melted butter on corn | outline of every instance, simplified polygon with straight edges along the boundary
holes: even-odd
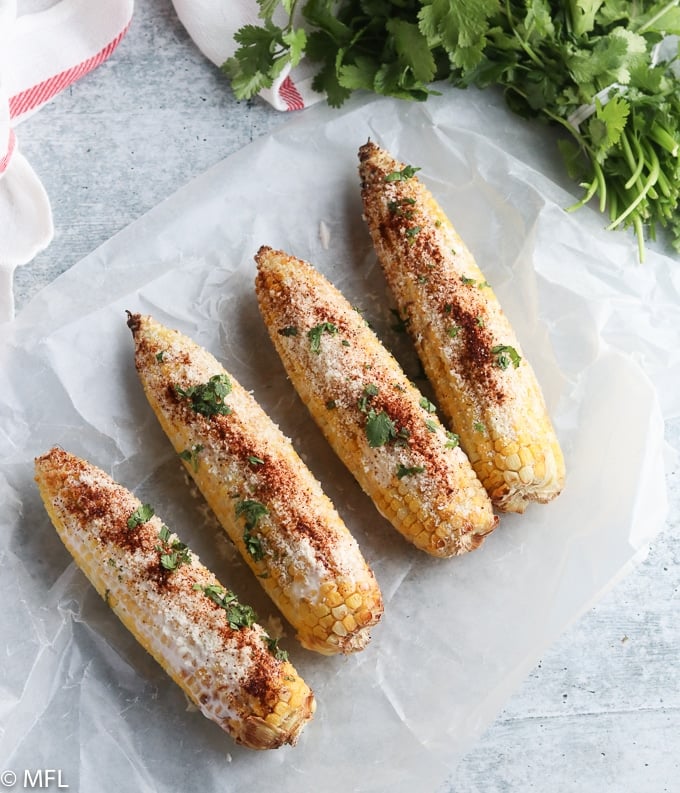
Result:
[[[135,315],[128,320],[135,339],[135,361],[147,398],[178,453],[193,449],[196,455],[183,462],[224,528],[269,595],[295,629],[303,646],[325,654],[362,650],[370,639],[369,628],[379,620],[383,609],[379,587],[358,546],[319,483],[299,457],[290,442],[245,389],[207,351],[182,334],[164,327],[150,317]],[[205,383],[215,376],[227,376],[232,388],[224,400],[228,413],[206,417],[197,413],[179,392]],[[237,514],[238,504],[255,500],[263,509],[250,533],[262,552],[254,555],[246,542],[245,519]],[[348,615],[330,620],[336,601],[346,604]]]
[[[378,258],[443,412],[449,418],[472,464],[496,506],[501,510],[523,512],[530,501],[547,502],[560,493],[564,482],[564,460],[537,379],[504,312],[474,258],[430,192],[414,174],[399,178],[406,166],[370,141],[359,152],[364,212]]]
[[[261,314],[293,384],[336,452],[380,510],[409,541],[433,555],[450,556],[476,548],[497,523],[488,498],[462,450],[456,447],[436,416],[423,406],[423,398],[357,311],[311,264],[263,246],[255,257],[258,265],[256,288]],[[372,446],[367,429],[370,414],[384,416],[395,429],[388,442]]]
[[[205,716],[215,721],[240,744],[261,750],[295,742],[316,708],[313,694],[289,662],[273,655],[266,631],[257,623],[233,628],[224,609],[204,594],[204,587],[221,588],[215,576],[202,565],[196,555],[187,550],[186,561],[169,570],[161,562],[163,522],[155,515],[131,528],[128,521],[142,505],[135,496],[96,467],[56,447],[35,461],[36,479],[47,510],[65,546],[93,585],[139,642],[155,658]]]

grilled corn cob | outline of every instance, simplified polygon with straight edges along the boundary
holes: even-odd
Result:
[[[62,540],[83,572],[125,625],[206,716],[217,723],[239,743],[255,749],[275,748],[285,744],[293,744],[316,708],[313,694],[255,618],[251,609],[239,603],[157,517],[131,493],[93,465],[56,447],[35,461],[36,480],[47,511]]]
[[[432,406],[413,385],[355,308],[309,263],[263,246],[256,255],[258,270],[256,285],[260,311],[292,382],[331,445],[384,516],[415,546],[437,556],[453,556],[477,547],[498,522],[488,498],[452,433],[447,433],[434,414]]]
[[[503,511],[523,512],[530,501],[547,502],[559,494],[564,483],[564,459],[537,380],[498,301],[475,260],[428,189],[414,175],[417,169],[400,162],[370,141],[359,149],[361,188],[365,216],[382,269],[419,354],[442,411],[447,416],[473,466],[495,505]]]
[[[298,639],[306,647],[324,654],[347,653],[362,649],[370,639],[369,628],[379,620],[383,609],[379,587],[356,542],[317,481],[284,436],[249,393],[230,376],[212,355],[178,332],[168,329],[147,316],[130,315],[128,323],[134,335],[136,366],[147,397],[162,426],[209,505],[268,594],[297,631]]]

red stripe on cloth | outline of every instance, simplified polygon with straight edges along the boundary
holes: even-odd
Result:
[[[291,111],[304,109],[304,101],[289,75],[287,76],[280,85],[278,93],[287,105],[287,110]]]
[[[10,112],[10,118],[14,119],[44,104],[56,95],[107,59],[116,48],[129,28],[129,23],[121,32],[121,33],[96,54],[79,64],[61,72],[10,98],[9,104]]]
[[[13,129],[10,128],[6,153],[0,160],[0,176],[7,169],[16,145],[16,136]]]

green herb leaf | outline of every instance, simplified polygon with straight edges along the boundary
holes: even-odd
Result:
[[[269,652],[273,655],[276,660],[284,662],[288,660],[288,653],[283,649],[279,647],[279,639],[267,636],[266,641]]]
[[[445,444],[445,448],[454,448],[459,446],[459,436],[453,432],[447,431],[446,434],[447,440]]]
[[[321,350],[321,338],[324,333],[331,335],[337,334],[338,328],[333,323],[327,322],[322,322],[309,330],[307,335],[310,340],[310,348],[313,353],[319,354]]]
[[[253,534],[253,532],[261,518],[269,514],[269,511],[263,503],[253,499],[248,499],[240,501],[236,505],[235,510],[237,518],[245,516],[245,527],[243,537],[244,544],[248,552],[255,561],[261,560],[265,555],[263,546],[260,538]]]
[[[127,520],[127,526],[129,529],[133,529],[145,523],[152,518],[154,514],[154,508],[149,504],[143,504],[135,510]]]
[[[491,354],[495,356],[495,365],[504,370],[508,368],[511,364],[515,368],[519,367],[521,357],[512,346],[504,345],[496,345],[491,350]]]
[[[293,337],[298,335],[298,328],[294,326],[287,326],[278,330],[278,334],[287,337]]]
[[[397,437],[397,431],[394,423],[384,411],[377,412],[371,408],[368,413],[365,428],[366,434],[370,447],[374,448],[382,446],[386,444],[391,440]]]
[[[413,177],[417,171],[422,170],[418,167],[415,167],[407,164],[402,170],[391,172],[384,177],[385,182],[405,181]]]
[[[269,514],[269,511],[263,503],[253,499],[246,499],[237,503],[235,509],[237,517],[245,516],[246,527],[250,529],[254,528],[259,520],[263,517]]]
[[[205,447],[201,444],[194,444],[191,448],[183,450],[179,453],[179,457],[190,464],[194,472],[198,471],[199,454]]]
[[[231,392],[232,387],[229,378],[226,374],[219,374],[211,377],[207,383],[197,385],[184,389],[176,385],[175,390],[178,396],[189,400],[192,408],[195,412],[207,417],[218,415],[228,415],[232,410],[224,402],[226,396]]]
[[[257,617],[252,607],[239,603],[235,594],[219,585],[205,585],[195,584],[193,589],[203,591],[206,596],[225,611],[230,627],[235,630],[240,628],[252,626],[256,622]]]
[[[400,463],[399,462],[397,469],[397,477],[401,479],[405,477],[415,475],[424,472],[425,468],[422,466],[416,466],[408,467]]]
[[[420,406],[424,409],[429,413],[436,413],[436,406],[427,398],[423,396],[419,401]]]

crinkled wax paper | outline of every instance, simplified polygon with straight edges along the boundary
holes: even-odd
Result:
[[[352,101],[341,111],[315,107],[210,170],[82,261],[37,296],[3,333],[1,342],[0,439],[2,662],[0,757],[4,768],[58,768],[72,791],[243,791],[252,789],[350,791],[441,790],[461,753],[475,741],[551,641],[644,553],[647,542],[663,526],[665,507],[663,418],[679,413],[680,283],[678,263],[655,251],[641,267],[631,236],[604,232],[602,217],[589,210],[570,215],[563,211],[573,200],[549,131],[513,118],[494,94],[449,90],[423,104],[371,99]],[[202,717],[127,632],[73,564],[50,525],[33,482],[32,459],[56,443],[104,468],[154,508],[268,624],[277,614],[187,481],[141,392],[134,369],[125,309],[150,313],[208,347],[258,399],[294,442],[359,540],[385,595],[385,615],[366,651],[351,657],[323,658],[300,648],[285,623],[283,644],[317,695],[318,711],[296,746],[261,754],[237,747],[218,727]],[[468,242],[509,315],[540,379],[566,455],[568,475],[565,492],[549,506],[531,506],[524,516],[506,515],[481,549],[461,559],[433,560],[411,547],[384,521],[328,448],[286,379],[259,316],[253,291],[254,255],[261,243],[279,247],[313,262],[357,304],[414,378],[420,372],[407,341],[392,329],[391,303],[361,217],[356,150],[369,136],[416,166]]]

